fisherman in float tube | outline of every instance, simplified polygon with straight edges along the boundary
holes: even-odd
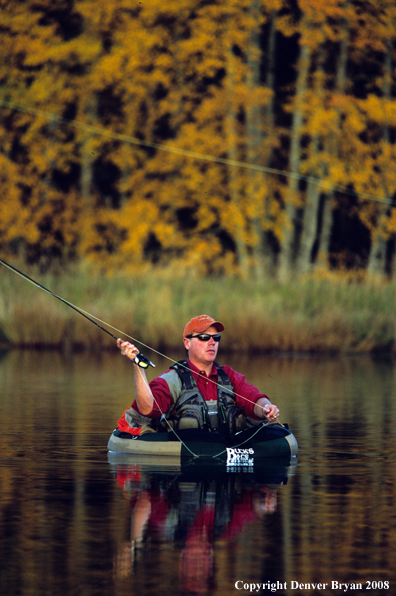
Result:
[[[207,315],[199,315],[190,320],[184,328],[183,340],[187,355],[187,359],[171,366],[169,370],[148,383],[144,370],[151,362],[142,356],[138,348],[129,342],[118,339],[117,345],[123,355],[130,359],[134,366],[134,382],[135,400],[130,408],[126,410],[118,422],[117,431],[118,436],[142,435],[149,432],[191,429],[197,429],[229,435],[233,435],[247,428],[264,422],[276,423],[280,414],[277,406],[271,403],[268,397],[246,381],[245,376],[227,366],[220,366],[216,361],[219,344],[224,325]]]
[[[167,372],[156,378],[149,385],[144,369],[153,364],[131,342],[123,342],[83,311],[26,275],[0,258],[0,263],[23,278],[67,305],[116,340],[122,354],[134,362],[134,374],[135,402],[123,414],[113,435],[123,438],[128,438],[162,430],[172,431],[187,429],[194,429],[220,433],[231,436],[247,428],[261,423],[265,418],[267,423],[276,423],[279,416],[279,409],[254,386],[247,383],[244,376],[227,366],[222,367],[215,362],[224,325],[206,314],[195,317],[188,322],[184,329],[183,339],[188,359],[174,364]]]

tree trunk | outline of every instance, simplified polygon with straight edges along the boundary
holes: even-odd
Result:
[[[263,221],[265,212],[262,195],[262,191],[265,184],[263,172],[256,170],[248,170],[247,199],[251,206],[249,210],[251,214],[251,225],[254,236],[252,251],[253,260],[252,275],[255,279],[263,280],[265,272],[265,256],[263,242]],[[261,0],[252,0],[250,7],[250,15],[254,24],[250,34],[249,44],[247,50],[247,85],[249,93],[253,95],[260,87],[260,68],[261,58],[259,17]],[[247,108],[246,113],[247,157],[248,164],[263,165],[263,148],[266,133],[263,128],[262,107],[253,101]]]
[[[298,65],[298,74],[291,135],[290,158],[289,157],[290,171],[293,175],[289,179],[286,198],[285,211],[286,220],[284,228],[278,267],[278,276],[280,281],[286,281],[292,273],[296,254],[296,238],[299,210],[298,200],[299,180],[298,175],[300,171],[301,157],[301,144],[303,120],[303,110],[304,96],[307,88],[310,60],[310,48],[305,44],[301,47]]]
[[[312,260],[314,244],[318,235],[319,210],[320,206],[321,189],[319,184],[313,181],[309,181],[307,185],[305,202],[302,219],[302,227],[298,257],[296,265],[297,273],[306,274],[312,269]],[[324,103],[325,95],[323,86],[324,76],[324,49],[322,45],[319,51],[319,59],[315,87],[315,93],[317,97],[321,97]],[[321,140],[319,135],[315,134],[312,140],[311,147],[311,153],[315,159],[319,154]],[[323,163],[319,167],[318,171],[311,173],[321,179],[326,175],[326,170]]]
[[[333,199],[328,195],[323,195],[323,205],[321,223],[321,229],[318,250],[315,267],[321,266],[327,268],[329,264],[329,250],[331,239],[333,220]]]
[[[230,199],[234,209],[235,225],[234,239],[236,254],[236,260],[241,273],[242,277],[248,276],[247,252],[247,248],[245,240],[245,216],[242,208],[243,196],[240,181],[239,169],[230,164],[228,177],[229,181],[228,188]],[[235,73],[235,57],[233,51],[233,40],[230,32],[228,30],[227,65],[227,76],[226,83],[227,99],[225,123],[228,152],[228,158],[233,161],[239,161],[237,138],[238,140],[237,123],[237,115],[234,101]]]
[[[335,197],[335,191],[332,195],[328,194],[323,195],[324,206],[323,204],[322,219],[320,226],[321,230],[317,258],[314,266],[329,267],[329,259],[331,236],[333,221],[333,210],[336,202]],[[344,95],[346,90],[347,76],[348,46],[349,42],[349,24],[347,19],[343,19],[343,25],[342,36],[340,46],[340,52],[338,58],[335,85],[335,95]],[[330,159],[338,159],[340,140],[342,137],[341,125],[342,119],[342,112],[337,107],[338,115],[338,123],[334,131],[330,134],[326,140],[324,149]],[[345,8],[348,8],[350,2],[347,2]],[[327,173],[326,168],[323,171]]]
[[[371,235],[371,244],[367,270],[367,279],[372,279],[384,276],[386,272],[387,250],[388,236],[386,228],[390,213],[389,205],[383,203],[378,210],[378,217],[376,226]],[[391,99],[391,87],[393,63],[392,57],[393,45],[390,39],[387,44],[387,50],[385,54],[384,69],[383,92],[383,97],[387,100]],[[387,124],[383,127],[382,134],[382,139],[383,143],[390,144],[390,132],[389,125]],[[388,197],[388,186],[386,180],[386,175],[383,171],[382,176],[382,192],[384,196]]]
[[[263,161],[263,165],[270,167],[274,143],[273,144],[275,125],[275,85],[276,39],[276,11],[272,10],[269,16],[268,31],[268,37],[265,81],[264,82],[266,88],[272,92],[267,104],[264,108],[261,116],[263,129],[262,149]],[[272,276],[275,264],[275,256],[274,251],[268,240],[268,231],[271,226],[271,217],[270,206],[272,199],[270,186],[267,182],[264,186],[265,192],[263,199],[263,218],[260,228],[261,244],[260,242],[261,257],[258,261],[262,263],[263,271],[257,273],[260,278],[263,274]],[[268,176],[266,180],[271,180]]]

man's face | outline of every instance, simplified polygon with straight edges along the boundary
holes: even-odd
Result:
[[[210,338],[208,342],[201,341],[197,338],[184,338],[184,345],[188,352],[189,359],[197,366],[204,365],[214,362],[217,355],[219,343]],[[212,326],[203,332],[211,335],[219,333],[218,332],[215,326]],[[192,335],[199,335],[195,331]]]

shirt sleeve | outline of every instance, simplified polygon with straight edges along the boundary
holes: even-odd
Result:
[[[269,400],[268,396],[258,390],[258,388],[251,384],[247,383],[245,376],[239,373],[228,366],[224,366],[223,368],[233,385],[237,404],[241,409],[245,416],[255,419],[257,418],[254,413],[254,407],[257,400],[263,397]]]
[[[169,387],[166,381],[161,376],[155,378],[149,383],[154,399],[154,403],[152,411],[146,416],[153,419],[161,417],[164,412],[165,414],[171,406],[173,402]],[[137,404],[136,399],[132,405],[132,407],[140,413]]]

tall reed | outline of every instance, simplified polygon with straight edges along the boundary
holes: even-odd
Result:
[[[85,268],[76,269],[57,276],[30,271],[29,275],[58,295],[117,329],[108,328],[116,336],[128,335],[148,346],[164,351],[181,347],[183,325],[196,314],[206,313],[223,321],[226,327],[221,349],[237,352],[302,351],[330,353],[349,352],[395,352],[395,283],[370,285],[343,279],[318,279],[311,277],[283,284],[270,280],[262,284],[230,278],[219,279],[179,278],[174,279],[163,276],[137,277],[114,276],[105,278]],[[2,267],[0,271],[0,341],[10,347],[73,348],[101,349],[114,347],[114,340],[63,303]]]

